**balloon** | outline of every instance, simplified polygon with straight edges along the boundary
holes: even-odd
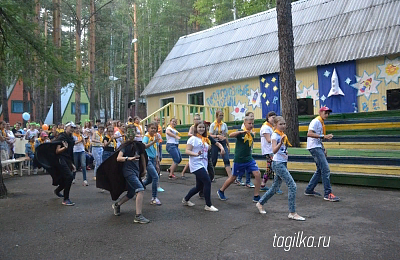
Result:
[[[26,121],[28,121],[30,118],[30,114],[26,112],[25,112],[22,114],[22,118]]]
[[[42,127],[43,130],[47,131],[49,128],[49,126],[47,124],[43,124]]]

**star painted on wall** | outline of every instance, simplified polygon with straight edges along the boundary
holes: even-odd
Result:
[[[265,102],[268,107],[270,103],[268,99],[266,102]]]
[[[349,85],[352,80],[349,78],[348,78],[344,81]]]
[[[319,91],[318,89],[314,89],[314,84],[313,84],[307,88],[304,85],[303,90],[301,93],[298,93],[298,98],[311,98],[313,99],[313,103],[314,107],[316,106],[316,102],[319,98]]]
[[[362,96],[363,94],[368,101],[372,93],[373,94],[378,94],[379,92],[377,88],[381,81],[375,79],[376,75],[376,73],[375,72],[369,75],[365,70],[362,76],[363,77],[360,77],[356,76],[356,81],[358,82],[351,85],[352,87],[358,90],[357,95],[358,96]]]
[[[261,81],[263,83],[267,80],[264,78],[262,78]]]
[[[326,77],[330,77],[328,76],[332,73],[331,72],[330,73],[327,69],[324,73],[325,78]]]
[[[296,81],[296,93],[297,93],[301,92],[300,87],[300,85],[302,81]]]
[[[378,67],[380,71],[378,78],[386,80],[385,81],[385,85],[387,85],[391,82],[395,82],[397,84],[399,83],[400,71],[400,56],[393,60],[389,60],[391,59],[385,57],[385,63],[382,65],[378,65]]]
[[[268,88],[270,84],[268,83],[266,83],[265,86],[265,88]]]
[[[262,97],[265,99],[267,95],[265,94],[267,93],[263,93]]]
[[[251,94],[248,96],[247,97],[249,101],[248,106],[252,106],[253,107],[253,111],[256,107],[260,107],[261,109],[261,96],[259,90],[260,89],[252,90],[254,89],[250,89]]]
[[[320,99],[321,100],[324,102],[326,99],[327,98],[323,95]]]
[[[245,104],[242,104],[239,100],[237,104],[237,105],[233,107],[233,111],[230,113],[234,116],[234,120],[242,120],[245,116],[245,114],[247,110],[245,107]]]
[[[278,89],[278,87],[276,86],[275,87],[274,85],[273,90],[275,93]]]
[[[277,80],[274,76],[271,80],[271,82],[275,83],[276,79]]]

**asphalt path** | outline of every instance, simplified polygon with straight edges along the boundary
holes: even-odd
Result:
[[[232,185],[225,191],[228,201],[221,201],[217,198],[216,191],[223,183],[226,178],[219,175],[212,185],[212,203],[220,212],[208,212],[204,210],[204,201],[196,195],[192,200],[196,205],[190,208],[181,204],[182,199],[195,182],[194,176],[189,174],[187,180],[168,180],[165,172],[161,179],[161,186],[166,190],[158,196],[163,204],[159,206],[150,205],[151,194],[150,185],[145,192],[143,211],[144,216],[152,221],[148,224],[138,224],[133,222],[135,204],[133,200],[121,205],[121,216],[113,216],[112,201],[109,194],[100,192],[95,186],[95,181],[89,180],[89,187],[82,186],[82,175],[78,172],[78,180],[71,190],[71,200],[77,204],[71,207],[61,205],[61,200],[54,195],[50,175],[40,175],[6,178],[5,183],[9,192],[9,198],[0,200],[0,259],[183,259],[386,259],[398,259],[400,254],[399,242],[400,238],[400,191],[348,186],[333,186],[333,192],[343,200],[335,203],[325,201],[321,198],[307,197],[302,194],[307,184],[302,182],[297,183],[296,209],[299,214],[305,217],[307,221],[301,222],[288,219],[287,187],[283,184],[284,195],[275,195],[264,207],[268,213],[261,216],[252,201],[253,189]],[[322,192],[321,183],[316,190]],[[93,176],[92,170],[87,176]]]

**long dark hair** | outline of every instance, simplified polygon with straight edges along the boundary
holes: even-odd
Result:
[[[204,121],[200,121],[200,122],[194,125],[194,134],[196,137],[198,133],[197,130],[198,125],[204,125],[205,129],[204,133],[201,135],[204,137],[208,137],[207,128],[207,127]]]

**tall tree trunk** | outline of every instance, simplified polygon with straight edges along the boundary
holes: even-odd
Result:
[[[293,146],[299,147],[300,143],[299,141],[298,114],[296,91],[295,65],[294,62],[294,44],[291,8],[291,0],[278,0],[276,8],[277,12],[278,33],[279,47],[280,73],[281,94],[282,116],[285,118],[287,127],[286,133]]]
[[[76,57],[76,67],[77,75],[78,79],[75,85],[75,122],[77,123],[81,121],[81,111],[80,107],[81,91],[81,80],[82,82],[81,75],[82,62],[81,49],[81,35],[82,31],[81,24],[81,16],[82,4],[82,0],[77,0],[76,3]]]
[[[2,91],[2,108],[3,120],[7,122],[9,122],[9,111],[8,104],[7,91],[7,87],[4,81],[2,80],[4,79],[3,75],[1,76],[0,77],[0,84]],[[2,65],[0,65],[0,69],[2,69]],[[3,64],[2,60],[0,63],[1,64]],[[2,71],[1,73],[3,73]]]
[[[140,95],[138,83],[138,42],[137,40],[134,44],[134,77],[135,97],[135,116],[139,115],[138,114],[139,104],[139,97]],[[137,39],[138,39],[137,21],[136,8],[136,3],[135,1],[133,5],[134,17],[134,38]]]
[[[94,121],[95,113],[95,97],[94,93],[95,89],[95,61],[96,63],[95,49],[95,2],[94,0],[90,0],[90,16],[91,14],[90,23],[90,73],[89,94],[89,98],[90,102],[89,107],[89,118]]]
[[[47,115],[48,98],[48,94],[47,77],[47,61],[46,63],[45,61],[44,66],[46,72],[44,78],[44,90],[43,105],[43,109],[42,114],[44,118],[45,119]],[[47,46],[47,38],[48,34],[47,31],[48,27],[47,14],[47,10],[45,10],[44,15],[44,35],[46,44]]]
[[[124,108],[125,106],[124,115],[124,121],[127,122],[128,115],[129,111],[128,106],[129,101],[130,83],[131,63],[131,58],[132,40],[133,38],[132,33],[133,29],[131,24],[129,27],[129,36],[128,53],[127,64],[127,68],[126,72],[127,76],[125,91],[124,100]]]
[[[53,40],[55,47],[59,50],[61,47],[61,0],[53,0],[53,36]],[[60,75],[56,75],[54,84],[53,101],[53,123],[56,124],[62,121],[61,114],[61,80]],[[56,56],[60,57],[59,52]]]
[[[32,106],[36,120],[39,121],[43,120],[41,115],[42,107],[42,103],[43,99],[42,99],[40,94],[39,75],[39,65],[38,56],[36,52],[35,51],[34,58],[34,78],[32,82],[33,97],[32,99],[34,106]],[[35,31],[35,35],[38,39],[39,37],[39,31],[40,9],[40,2],[39,0],[35,0],[35,15],[34,22],[36,26]]]

